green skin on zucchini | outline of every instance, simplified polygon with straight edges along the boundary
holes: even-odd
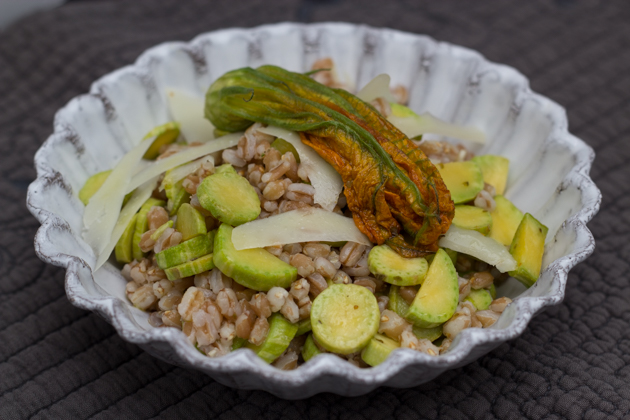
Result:
[[[214,263],[224,274],[232,278],[238,283],[253,290],[262,291],[267,291],[273,287],[288,288],[297,277],[297,269],[281,260],[262,248],[236,250],[231,240],[233,228],[226,224],[222,224],[215,235],[214,244]]]
[[[352,284],[335,284],[330,286],[316,297],[311,308],[311,323],[313,333],[319,344],[329,351],[340,354],[348,354],[356,352],[366,346],[378,330],[380,322],[380,311],[375,296],[367,288]]]

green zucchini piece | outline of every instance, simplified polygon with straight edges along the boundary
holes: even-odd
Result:
[[[165,269],[176,266],[195,259],[213,252],[213,243],[207,234],[205,235],[201,235],[172,247],[166,249],[160,252],[155,255],[158,268]]]
[[[184,202],[177,211],[177,220],[175,228],[182,234],[182,241],[186,241],[200,235],[203,235],[207,233],[205,219],[202,214],[189,204]]]
[[[330,286],[317,296],[313,302],[311,310],[311,321],[313,333],[319,344],[326,349],[332,352],[342,354],[348,354],[356,352],[366,346],[378,330],[380,319],[380,313],[376,298],[367,288],[352,284],[335,284]]]
[[[242,338],[238,337],[235,337],[232,344],[231,351],[234,351],[240,348],[245,346],[247,343],[248,342],[247,339]]]
[[[526,286],[531,287],[537,280],[540,274],[545,245],[545,241],[548,230],[548,228],[541,223],[530,214],[526,213],[515,234],[510,249],[510,253],[517,262],[517,269],[509,272],[510,276],[514,277]]]
[[[409,308],[409,304],[402,298],[399,292],[399,286],[391,285],[388,296],[389,297],[388,308],[400,316],[405,317],[407,313]]]
[[[180,125],[176,122],[169,122],[153,129],[145,136],[143,140],[153,137],[156,137],[151,145],[144,154],[143,159],[152,160],[156,159],[159,155],[160,148],[165,145],[175,142],[180,133]]]
[[[126,263],[130,263],[133,259],[132,245],[133,241],[133,236],[135,229],[136,220],[138,215],[136,213],[133,217],[123,232],[115,247],[115,253],[116,261],[122,264]]]
[[[293,154],[296,161],[299,164],[301,161],[298,153],[294,146],[289,142],[281,138],[276,138],[270,146],[277,150],[283,155],[288,152],[290,152]]]
[[[443,335],[443,327],[444,326],[440,325],[435,327],[429,328],[422,328],[414,326],[412,330],[413,334],[419,339],[427,339],[432,342],[436,340]]]
[[[425,277],[428,269],[428,263],[425,258],[404,258],[395,251],[386,245],[378,245],[371,249],[368,256],[368,266],[370,271],[384,281],[391,284],[399,286],[408,286],[421,284]]]
[[[157,241],[164,232],[167,229],[172,227],[173,226],[173,222],[174,221],[170,220],[165,223],[157,228],[150,236],[151,240]]]
[[[384,362],[390,354],[391,352],[400,347],[400,344],[394,340],[381,334],[376,334],[362,351],[361,356],[364,362],[373,367],[378,365]]]
[[[281,355],[288,347],[292,340],[295,336],[298,329],[297,324],[293,324],[285,318],[279,313],[274,313],[268,318],[269,324],[269,331],[267,337],[264,342],[257,346],[247,342],[246,347],[251,349],[262,359],[267,363],[271,363]]]
[[[449,256],[451,259],[454,265],[455,265],[457,260],[458,254],[458,252],[447,248],[442,248]],[[425,258],[430,265],[435,255],[436,254],[432,254],[425,257]]]
[[[193,276],[204,272],[214,268],[213,255],[211,254],[207,254],[195,260],[184,263],[164,270],[166,275],[169,280],[173,281],[181,278]]]
[[[298,327],[298,332],[297,330],[296,336],[298,336],[306,333],[311,331],[312,329],[310,317],[300,321],[297,323]]]
[[[496,288],[494,284],[494,282],[488,289],[490,293],[493,300],[496,299]]]
[[[168,204],[167,208],[169,211],[169,215],[172,216],[176,215],[181,205],[190,202],[190,194],[184,189],[183,184],[183,179],[173,184],[165,187],[165,192],[167,196],[168,200]]]
[[[484,188],[484,182],[482,172],[478,165],[472,161],[466,161],[464,162],[454,162],[437,164],[436,166],[443,180],[451,194],[451,197],[454,203],[457,204],[468,202],[474,199],[479,192]]]
[[[445,322],[451,318],[457,307],[459,300],[459,291],[458,276],[453,264],[449,256],[443,249],[439,249],[436,254],[430,266],[426,277],[420,289],[411,305],[405,317],[415,325],[422,328],[430,328],[435,327]]]
[[[237,173],[233,166],[230,164],[224,164],[215,168],[214,174],[225,174],[227,173],[237,175]]]
[[[87,206],[90,199],[100,188],[113,170],[107,170],[94,174],[88,178],[79,192],[78,196],[82,203]]]
[[[213,131],[213,136],[214,134],[215,139],[226,135],[229,134],[231,134],[231,132],[215,128]]]
[[[226,171],[213,174],[204,179],[197,189],[197,196],[200,203],[203,208],[211,212],[214,217],[220,221],[233,226],[237,226],[255,219],[258,217],[261,211],[261,206],[259,198],[255,190],[245,178],[235,173]]]
[[[317,346],[314,341],[312,334],[309,334],[306,340],[301,353],[303,358],[305,362],[318,355],[323,353]]]
[[[470,294],[464,299],[470,302],[474,305],[477,310],[484,310],[488,309],[493,299],[489,290],[485,289],[475,289],[470,291]]]
[[[134,259],[140,261],[145,255],[140,248],[139,244],[143,234],[148,230],[147,214],[153,206],[158,206],[162,207],[166,204],[164,201],[153,198],[149,198],[142,206],[137,214],[136,224],[133,236],[132,250]]]
[[[510,246],[511,244],[517,229],[523,218],[523,213],[507,199],[502,196],[498,195],[494,197],[496,205],[495,209],[491,213],[491,215],[493,222],[488,236],[500,243],[506,246]]]
[[[495,188],[496,194],[502,195],[504,193],[507,181],[509,169],[509,160],[505,157],[493,155],[482,155],[473,157],[472,161],[478,164],[482,172],[483,176],[484,182],[491,185]]]
[[[226,224],[222,224],[217,231],[214,241],[214,260],[217,267],[226,275],[243,286],[258,291],[267,291],[273,287],[288,288],[297,277],[297,269],[281,260],[262,248],[249,249],[237,251],[234,247],[231,240],[233,228]]]
[[[478,207],[467,205],[455,205],[455,215],[452,221],[452,224],[461,228],[466,229],[475,230],[485,235],[489,233],[492,225],[492,215],[487,211]]]

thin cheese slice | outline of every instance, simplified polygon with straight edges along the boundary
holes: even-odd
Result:
[[[340,194],[343,188],[343,182],[341,176],[335,171],[333,167],[317,154],[317,152],[308,146],[303,144],[298,133],[277,127],[259,128],[257,131],[284,139],[292,144],[298,152],[301,162],[301,167],[306,170],[310,181],[315,190],[314,198],[314,202],[329,211],[333,210],[338,200]]]
[[[203,96],[195,96],[185,91],[173,88],[170,88],[166,90],[169,109],[174,121],[177,121],[180,125],[180,131],[188,143],[199,142],[204,143],[214,138],[214,127],[204,115],[205,102]]]
[[[125,154],[121,160],[114,168],[101,187],[91,198],[84,211],[83,222],[83,238],[93,250],[96,255],[100,255],[107,244],[118,217],[123,200],[126,194],[135,188],[128,189],[131,177],[145,152],[150,146],[155,138],[153,137],[140,142],[137,146]]]
[[[160,186],[160,191],[164,190],[167,185],[173,185],[190,174],[196,171],[203,165],[207,163],[212,163],[214,166],[214,159],[210,154],[201,158],[188,163],[181,166],[176,167],[166,174]]]
[[[358,92],[356,96],[366,102],[370,102],[380,97],[381,97],[390,102],[397,102],[390,90],[390,75],[384,73],[377,76],[369,82]]]
[[[496,267],[502,273],[516,269],[517,264],[515,260],[509,252],[507,248],[498,242],[491,238],[487,237],[476,231],[456,227],[458,226],[451,225],[449,229],[443,237],[438,242],[439,246],[469,255]]]
[[[231,147],[236,146],[243,133],[242,132],[229,134],[199,146],[190,147],[189,149],[179,152],[167,158],[156,161],[134,176],[125,190],[128,193],[154,177],[178,166],[212,153]]]
[[[128,224],[141,207],[151,195],[157,184],[158,177],[155,177],[138,188],[120,212],[115,226],[114,227],[109,240],[99,256],[97,256],[97,261],[93,271],[95,271],[103,265],[108,259]]]
[[[281,245],[295,243],[324,241],[329,242],[350,241],[371,246],[369,239],[355,225],[353,219],[318,208],[310,208],[291,211],[274,216],[249,222],[234,228],[232,235],[232,241],[236,250],[259,248],[274,245]]]
[[[475,127],[465,126],[461,126],[449,123],[439,119],[428,113],[425,113],[416,117],[399,117],[391,115],[387,118],[392,124],[404,133],[407,137],[412,138],[422,134],[430,133],[472,142],[482,144],[486,143],[486,137],[483,131]]]

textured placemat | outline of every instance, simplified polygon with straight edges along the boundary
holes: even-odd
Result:
[[[628,136],[630,129],[630,4],[625,0],[602,0],[364,1],[215,0],[209,1],[138,0],[72,2],[63,7],[28,18],[0,33],[0,299],[0,419],[35,418],[48,419],[204,418],[383,419],[394,418],[619,418],[630,411],[630,151]],[[557,101],[568,109],[571,131],[594,147],[597,155],[592,174],[603,193],[602,211],[590,224],[598,244],[594,255],[570,272],[565,301],[533,319],[524,334],[470,365],[448,372],[428,384],[407,390],[384,388],[362,397],[348,398],[327,394],[296,402],[283,401],[263,392],[233,390],[220,385],[201,373],[180,369],[157,360],[117,336],[112,327],[95,315],[73,307],[65,297],[62,270],[39,262],[33,250],[33,237],[39,225],[25,208],[26,187],[35,177],[32,161],[34,153],[51,131],[54,112],[74,96],[88,91],[91,81],[134,60],[144,49],[165,40],[187,40],[202,32],[232,26],[249,26],[286,20],[312,21],[333,20],[358,22],[416,32],[479,50],[491,60],[514,66],[531,79],[533,89]]]

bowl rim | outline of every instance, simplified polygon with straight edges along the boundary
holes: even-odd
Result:
[[[142,346],[161,343],[167,345],[180,359],[167,360],[172,363],[202,370],[219,380],[222,373],[246,373],[259,376],[273,388],[302,386],[323,377],[344,378],[352,383],[367,385],[371,388],[385,384],[404,369],[416,365],[446,370],[464,365],[468,356],[482,345],[493,347],[522,334],[532,317],[546,307],[560,303],[563,299],[569,270],[594,252],[595,241],[586,224],[598,212],[602,194],[588,175],[594,158],[594,150],[581,140],[569,133],[566,112],[561,106],[543,96],[531,91],[527,78],[510,66],[490,62],[478,52],[448,43],[435,41],[432,37],[391,29],[336,22],[310,24],[294,23],[269,24],[250,28],[232,28],[204,33],[187,42],[165,42],[150,48],[141,54],[134,63],[104,75],[93,83],[89,94],[80,95],[70,100],[55,116],[54,131],[37,151],[34,160],[38,176],[29,186],[26,206],[41,224],[36,234],[34,244],[37,255],[43,261],[66,269],[65,288],[68,298],[73,305],[99,314],[112,325],[123,339]],[[462,54],[475,57],[482,63],[503,72],[507,72],[521,84],[521,94],[553,106],[556,117],[556,137],[571,148],[576,158],[576,163],[562,181],[576,186],[580,190],[582,207],[566,220],[560,229],[571,231],[580,242],[570,253],[551,262],[541,275],[552,275],[556,287],[548,295],[536,297],[518,297],[512,305],[517,312],[512,322],[504,329],[465,330],[457,336],[451,351],[437,357],[406,349],[396,350],[398,357],[391,357],[375,368],[360,369],[338,357],[328,354],[318,356],[294,371],[282,371],[266,364],[249,350],[242,349],[216,359],[204,356],[188,344],[182,332],[173,328],[156,328],[143,332],[132,322],[123,305],[129,305],[113,296],[97,297],[89,294],[84,282],[95,282],[89,265],[77,256],[56,252],[44,245],[56,230],[69,230],[70,226],[61,216],[35,204],[34,196],[43,193],[52,183],[70,189],[62,175],[46,165],[44,157],[46,149],[53,148],[56,139],[67,135],[58,120],[58,114],[82,97],[95,94],[100,84],[109,82],[114,74],[146,70],[151,59],[163,56],[165,50],[176,48],[191,50],[217,36],[250,35],[254,33],[306,29],[311,30],[331,30],[363,28],[367,31],[402,34],[421,38],[432,43],[446,45]],[[151,353],[164,359],[164,354]]]

